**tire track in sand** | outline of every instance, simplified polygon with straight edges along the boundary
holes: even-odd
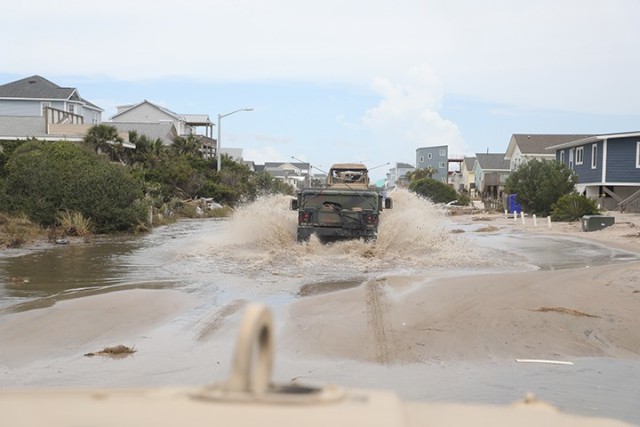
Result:
[[[365,284],[365,299],[367,318],[367,322],[372,330],[374,342],[374,359],[376,363],[388,365],[394,360],[394,349],[392,332],[387,319],[388,308],[384,296],[382,288],[384,281],[371,280]]]
[[[195,340],[202,341],[207,339],[221,327],[225,320],[246,305],[247,301],[242,299],[238,300],[233,300],[206,318],[198,322],[197,327],[198,331]]]

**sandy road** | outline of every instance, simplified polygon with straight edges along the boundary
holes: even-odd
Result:
[[[369,281],[364,284],[367,322],[373,336],[373,360],[377,363],[384,365],[388,365],[394,360],[395,346],[393,340],[393,332],[388,321],[388,303],[385,298],[385,292],[383,288],[385,281],[384,280],[373,280]]]
[[[247,300],[237,299],[239,300],[234,300],[226,304],[206,317],[199,320],[194,328],[197,331],[195,339],[199,341],[203,341],[208,339],[227,321],[229,317],[235,314],[247,304]],[[192,329],[190,325],[188,329]]]

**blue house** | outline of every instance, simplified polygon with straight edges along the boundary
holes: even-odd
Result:
[[[446,183],[448,182],[448,145],[443,145],[441,146],[423,147],[416,149],[416,169],[424,169],[430,166],[435,173],[432,176],[433,179]]]
[[[556,160],[567,165],[574,170],[578,177],[577,191],[591,198],[598,200],[602,208],[609,210],[617,210],[631,212],[640,212],[640,132],[628,132],[611,134],[595,135],[549,147],[548,149],[554,152]]]

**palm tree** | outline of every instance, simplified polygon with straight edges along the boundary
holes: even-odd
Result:
[[[189,154],[198,156],[202,156],[200,149],[202,145],[199,139],[195,136],[191,134],[186,137],[178,137],[174,138],[171,148],[176,154],[187,155]]]
[[[408,181],[413,182],[425,178],[433,178],[433,175],[437,173],[437,169],[432,166],[428,166],[425,168],[419,169],[412,171],[407,172],[405,175]]]
[[[117,128],[111,125],[99,124],[90,128],[85,136],[84,141],[85,143],[94,148],[97,153],[106,153],[112,161],[118,161],[123,163],[122,157],[124,153],[123,138],[119,136]]]

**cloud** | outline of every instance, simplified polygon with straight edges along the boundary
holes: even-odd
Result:
[[[640,114],[640,84],[639,27],[635,18],[640,15],[640,2],[633,0],[540,0],[535,2],[496,0],[491,2],[428,0],[369,0],[364,8],[360,2],[339,0],[304,2],[288,0],[242,0],[222,2],[151,0],[84,3],[75,0],[7,2],[0,17],[0,40],[4,40],[2,47],[2,73],[95,76],[124,80],[186,78],[206,82],[286,80],[317,82],[341,82],[363,86],[379,75],[397,82],[411,66],[428,62],[442,79],[441,91],[507,105],[612,114]],[[70,23],[63,39],[51,35],[60,34],[60,22]]]
[[[456,124],[442,117],[437,109],[441,106],[444,91],[443,86],[435,71],[432,67],[424,65],[410,69],[403,81],[394,81],[384,78],[376,78],[373,84],[374,89],[382,98],[378,104],[367,111],[362,118],[363,124],[369,128],[380,142],[380,149],[390,152],[388,158],[395,158],[394,153],[414,153],[417,148],[426,146],[449,145],[449,151],[453,153],[464,153],[468,150]],[[415,163],[415,159],[397,159],[409,163]]]
[[[243,150],[243,159],[252,161],[257,164],[263,164],[266,162],[283,162],[292,161],[289,156],[283,154],[276,148],[272,146],[264,146],[266,147],[254,148],[247,148]]]

